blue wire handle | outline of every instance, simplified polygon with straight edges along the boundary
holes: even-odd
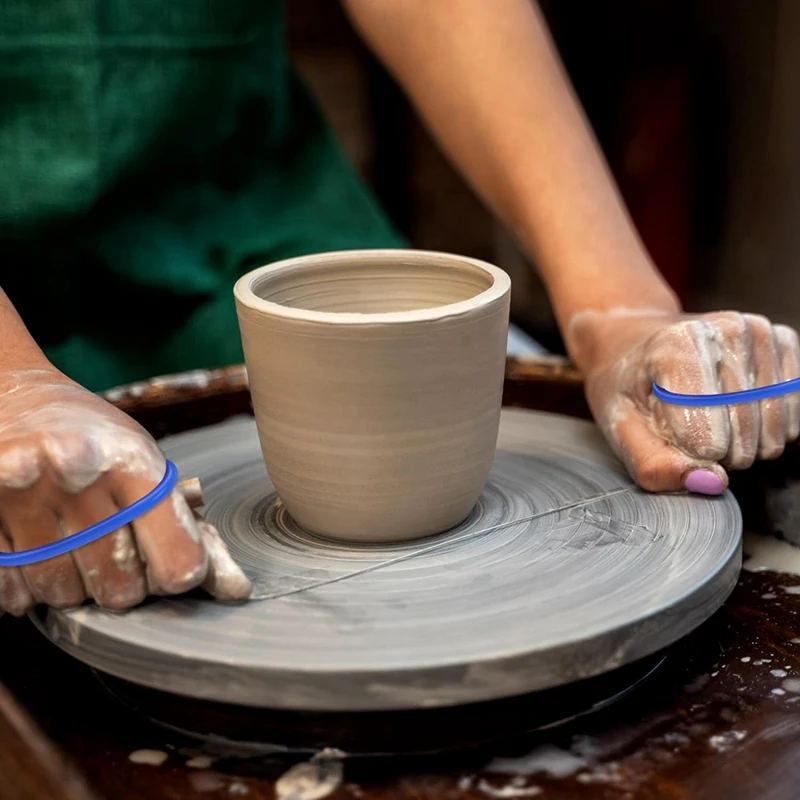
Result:
[[[171,493],[177,484],[178,476],[177,467],[167,459],[165,475],[152,491],[127,507],[116,512],[105,519],[79,532],[54,542],[38,547],[12,553],[0,553],[0,567],[17,567],[29,565],[50,559],[56,556],[64,554],[95,541],[117,530],[155,507]]]
[[[800,391],[800,377],[771,385],[733,392],[714,394],[702,394],[698,395],[673,393],[653,383],[652,389],[656,398],[668,404],[691,407],[704,407],[741,404],[784,395]]]

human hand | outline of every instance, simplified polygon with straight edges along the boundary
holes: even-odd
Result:
[[[648,491],[675,491],[683,489],[702,494],[719,495],[728,486],[727,470],[748,469],[756,459],[776,459],[788,443],[800,435],[800,395],[794,394],[734,406],[684,407],[665,404],[653,397],[651,386],[653,382],[674,393],[706,394],[744,390],[800,377],[800,346],[797,333],[789,327],[774,324],[760,316],[730,312],[690,315],[617,310],[608,312],[582,312],[574,317],[569,330],[584,362],[587,399],[598,424],[636,482]]]
[[[165,474],[166,462],[156,443],[136,422],[110,404],[51,369],[0,373],[0,551],[8,552],[40,546],[82,530],[134,502],[152,490]],[[170,497],[120,530],[64,555],[21,568],[0,568],[0,608],[20,616],[39,602],[58,608],[76,607],[89,598],[107,610],[121,611],[139,604],[148,594],[165,595],[179,594],[200,586],[222,601],[242,601],[250,597],[251,585],[232,559],[215,529],[192,512],[178,488]]]

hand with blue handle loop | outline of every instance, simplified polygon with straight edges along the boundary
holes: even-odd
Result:
[[[164,477],[152,491],[137,501],[95,524],[79,532],[51,543],[31,549],[9,553],[0,553],[0,567],[18,567],[31,565],[70,552],[97,540],[123,527],[156,506],[170,495],[178,481],[178,470],[172,462],[167,459]]]
[[[706,407],[742,404],[785,395],[800,391],[800,378],[769,385],[735,392],[712,394],[681,394],[671,392],[653,383],[652,388],[654,396],[662,402],[672,405],[690,407]]]
[[[170,463],[154,438],[131,417],[51,368],[0,373],[0,612],[20,617],[40,604],[60,609],[75,608],[87,602],[114,613],[132,610],[150,596],[175,596],[199,589],[221,602],[245,602],[252,593],[252,584],[232,557],[219,531],[196,511],[204,505],[201,486],[195,477],[180,483],[176,464]]]

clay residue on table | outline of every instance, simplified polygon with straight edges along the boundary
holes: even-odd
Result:
[[[800,576],[800,548],[794,546],[788,542],[774,536],[745,532],[743,548],[745,554],[744,569],[751,572],[772,571],[796,576]],[[790,587],[789,593],[796,591],[796,587]]]
[[[800,579],[786,574],[745,572],[724,610],[680,646],[670,667],[657,672],[650,684],[597,716],[523,740],[494,745],[484,756],[469,751],[448,759],[426,759],[410,764],[404,761],[346,761],[345,780],[331,797],[340,800],[480,800],[490,797],[542,797],[551,800],[659,800],[671,797],[708,800],[794,800],[800,781],[800,648],[800,597],[781,588],[800,585]],[[0,664],[0,676],[25,705],[36,710],[37,718],[103,797],[203,800],[213,791],[223,797],[232,783],[244,784],[253,798],[275,798],[275,780],[291,766],[279,755],[236,758],[222,754],[211,770],[190,769],[184,762],[200,752],[173,757],[161,767],[130,763],[127,756],[136,749],[168,750],[180,738],[118,708],[86,669],[57,651],[31,627],[6,618],[0,621],[2,639],[20,657]],[[509,734],[525,720],[509,719]],[[66,681],[73,691],[61,691]]]
[[[276,800],[321,800],[336,791],[342,783],[344,770],[342,761],[334,754],[324,752],[305,762],[296,764],[283,774],[277,781],[275,785],[275,792]]]

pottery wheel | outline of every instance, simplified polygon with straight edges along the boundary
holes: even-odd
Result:
[[[296,526],[276,497],[264,467],[253,419],[242,418],[165,439],[161,445],[184,477],[199,476],[207,503],[205,514],[227,540],[232,553],[254,583],[256,599],[242,606],[226,606],[199,596],[159,599],[124,615],[111,615],[91,606],[68,612],[48,611],[42,630],[68,653],[102,671],[137,684],[185,696],[271,709],[328,711],[430,708],[493,700],[551,688],[599,675],[661,650],[696,628],[724,602],[736,582],[741,562],[741,515],[731,494],[712,499],[680,495],[652,495],[639,491],[610,452],[593,424],[556,415],[508,410],[502,416],[497,454],[487,487],[471,516],[458,528],[437,537],[394,545],[350,545],[319,540]]]

